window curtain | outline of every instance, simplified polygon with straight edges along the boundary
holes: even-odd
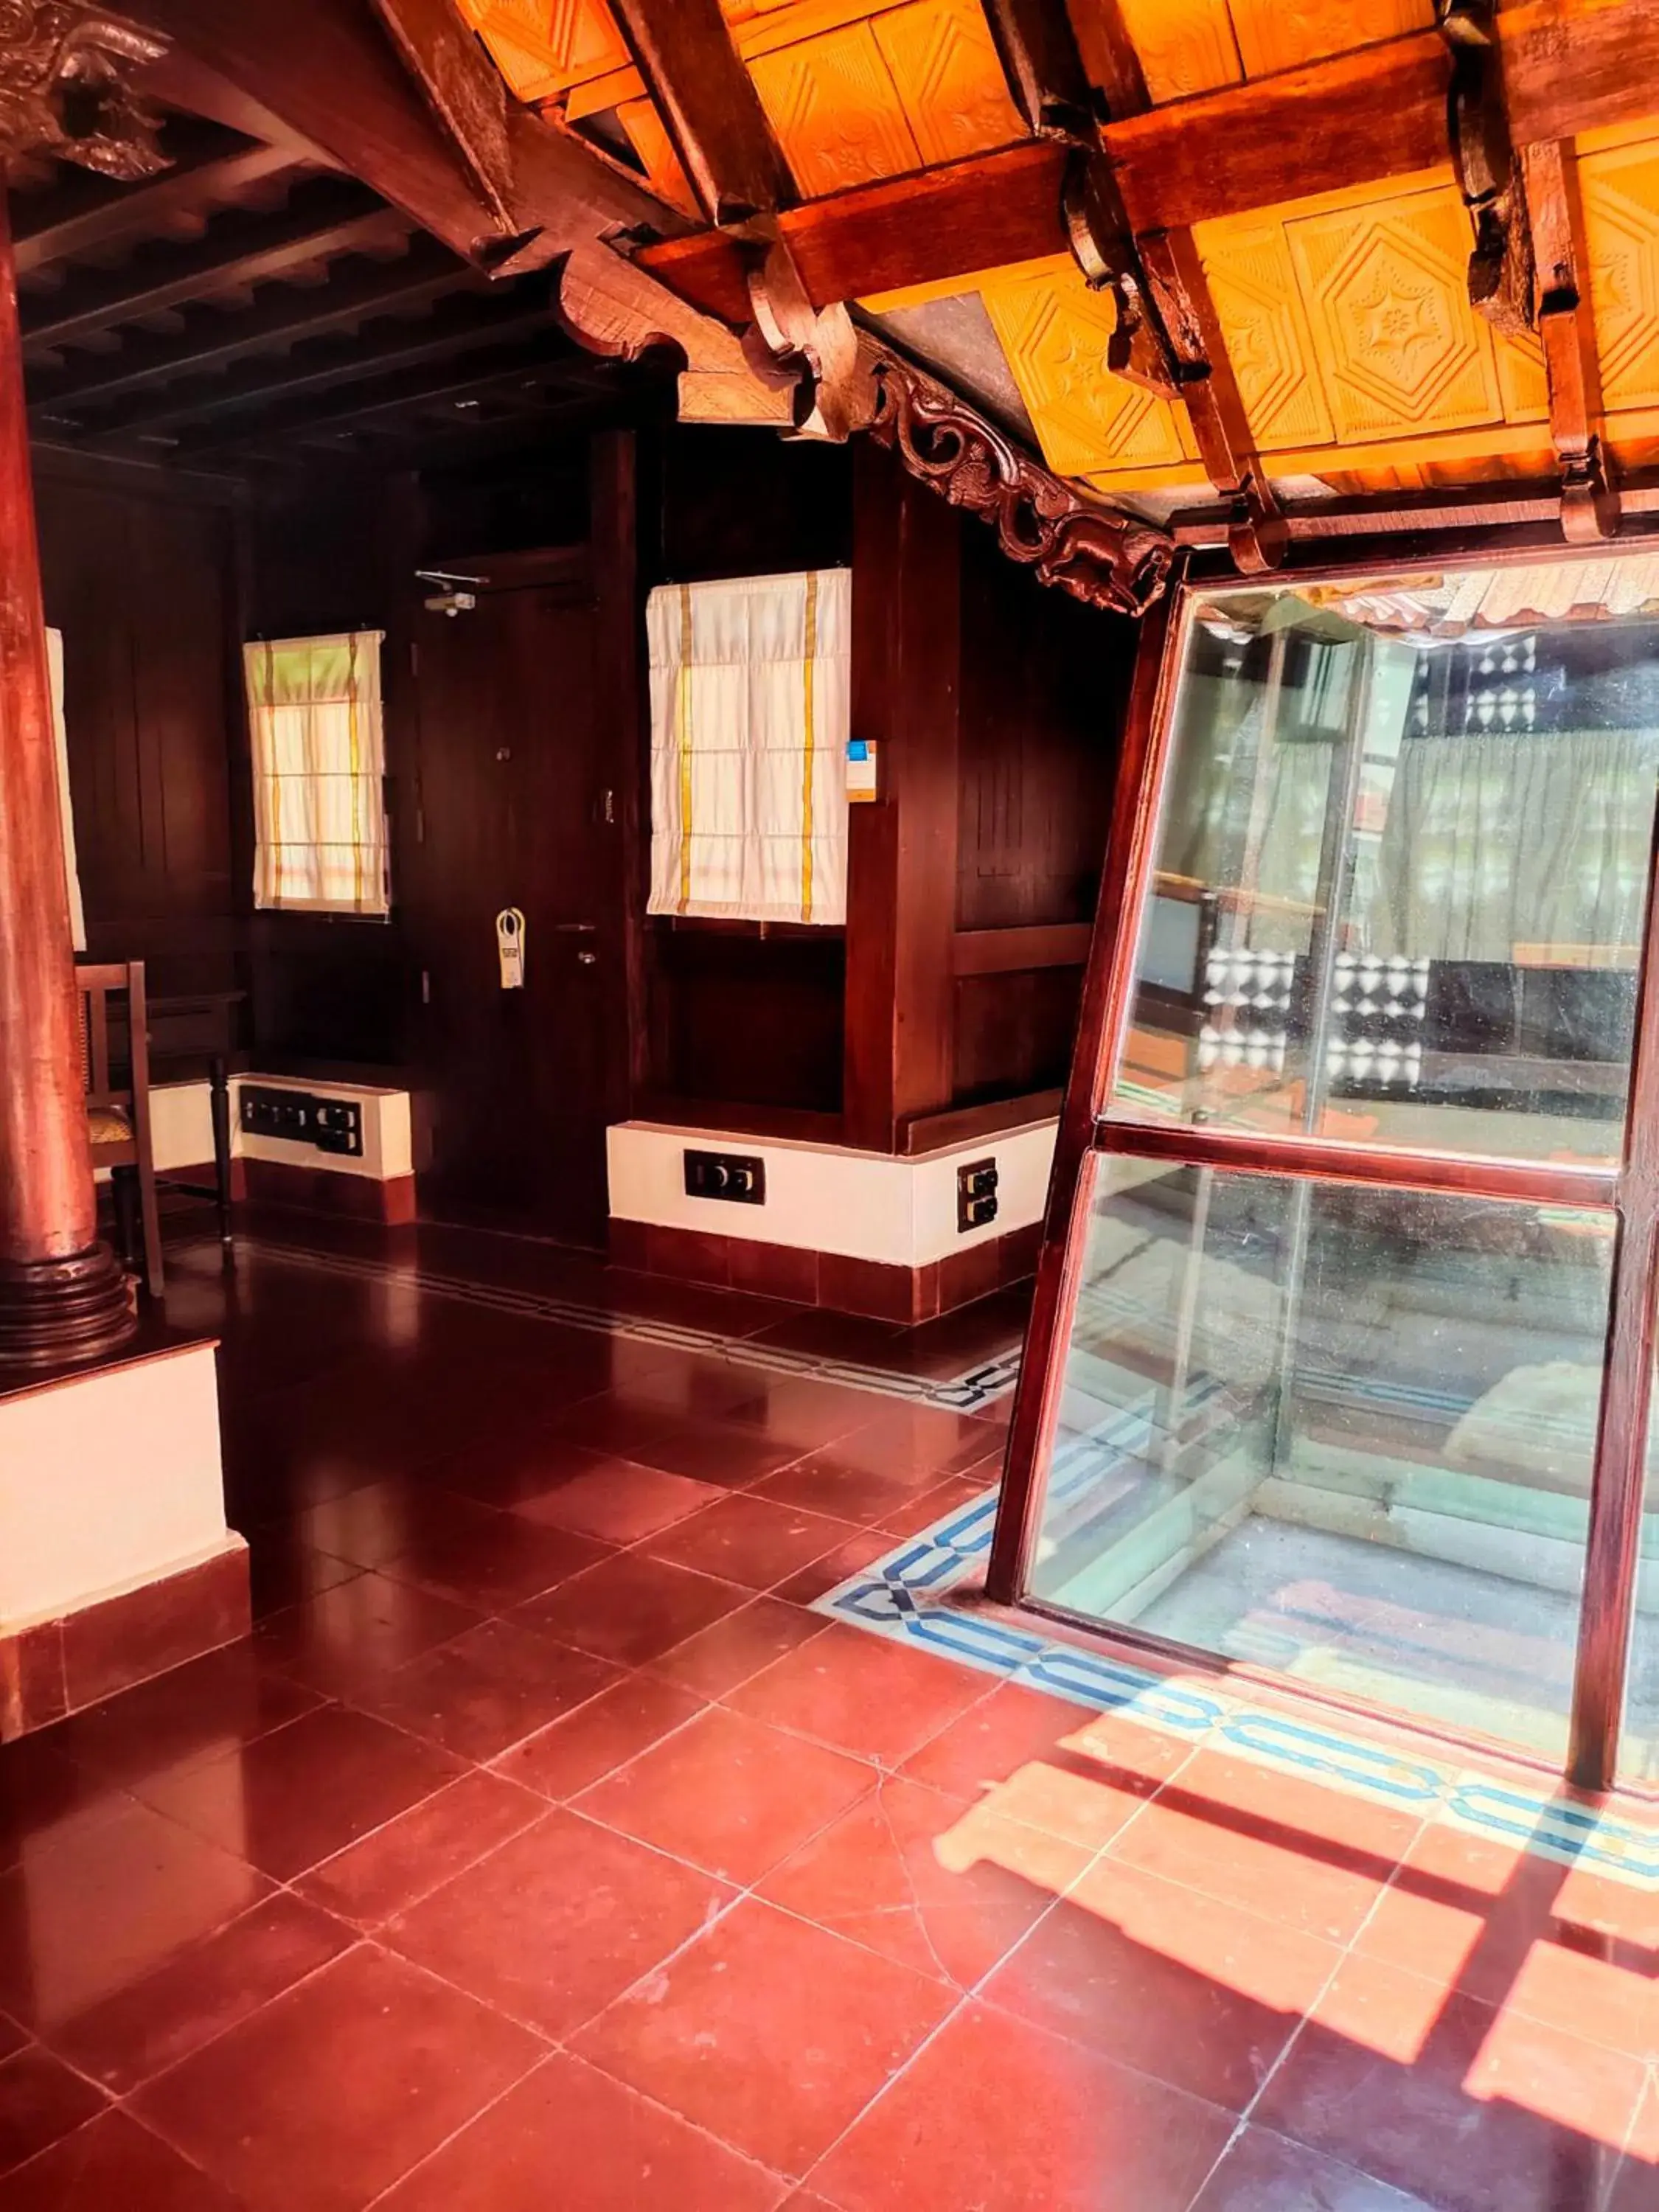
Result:
[[[1378,860],[1377,886],[1364,949],[1385,956],[1510,963],[1520,944],[1631,948],[1632,965],[1640,941],[1659,768],[1659,736],[1645,732],[1594,730],[1554,735],[1494,733],[1410,738],[1403,745]]]
[[[384,750],[380,675],[380,632],[358,632],[337,635],[252,642],[243,647],[252,740],[256,836],[254,899],[258,907],[385,915],[389,905],[383,786]]]
[[[845,920],[847,830],[846,758],[849,725],[851,572],[842,569],[656,588],[647,604],[652,712],[652,871],[650,912],[838,925]]]
[[[61,632],[50,627],[46,631],[51,706],[53,726],[63,842],[74,948],[78,953],[87,951],[87,940],[83,904],[79,878],[68,755],[64,708],[64,642]]]

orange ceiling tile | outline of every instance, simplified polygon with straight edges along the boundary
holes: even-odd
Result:
[[[817,197],[920,167],[922,159],[894,82],[868,21],[753,58],[750,71],[799,191],[807,197]]]
[[[871,27],[896,88],[924,163],[941,163],[1012,142],[1025,134],[1010,94],[980,0],[916,0],[876,18]]]

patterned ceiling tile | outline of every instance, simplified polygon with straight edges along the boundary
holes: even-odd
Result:
[[[1489,330],[1474,315],[1466,294],[1470,226],[1455,188],[1449,185],[1288,222],[1285,228],[1318,353],[1335,437],[1341,444],[1364,442],[1501,422],[1503,410]]]
[[[923,163],[891,76],[867,21],[752,58],[750,74],[800,191],[809,198],[915,169]]]
[[[984,287],[981,295],[1039,438],[1046,462],[1060,474],[1165,468],[1188,460],[1194,450],[1183,412],[1108,371],[1105,353],[1116,319],[1109,301],[1091,292],[1071,264],[1058,259],[1030,274]]]
[[[1011,143],[1026,135],[1020,118],[1013,106],[980,0],[916,0],[874,20],[873,33],[894,81],[924,161],[936,164]]]
[[[1200,225],[1194,234],[1225,337],[1228,354],[1257,446],[1263,452],[1330,442],[1333,433],[1305,311],[1297,289],[1296,271],[1280,222],[1243,219]]]
[[[1245,76],[1255,78],[1432,26],[1436,18],[1432,0],[1229,0],[1232,23]]]
[[[550,98],[576,82],[627,64],[629,53],[603,0],[460,0],[461,11],[481,35],[514,92],[525,100]]]
[[[1226,0],[1119,0],[1121,19],[1139,59],[1148,93],[1154,102],[1175,100],[1242,80],[1243,71]]]
[[[1579,168],[1591,270],[1591,296],[1601,355],[1604,401],[1608,411],[1659,405],[1659,143],[1650,141],[1580,154]]]

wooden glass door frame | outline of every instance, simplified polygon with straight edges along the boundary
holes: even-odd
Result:
[[[1615,1780],[1639,1564],[1649,1413],[1653,1388],[1659,1231],[1659,815],[1656,813],[1621,1164],[1580,1167],[1204,1127],[1139,1126],[1103,1114],[1133,1009],[1139,922],[1150,879],[1195,605],[1226,591],[1292,588],[1300,581],[1377,580],[1419,558],[1414,551],[1279,574],[1242,587],[1234,578],[1182,576],[1145,617],[1128,708],[1070,1078],[1060,1115],[1038,1265],[986,1585],[992,1601],[1068,1618],[1031,1597],[1029,1576],[1089,1234],[1092,1159],[1097,1155],[1444,1194],[1603,1208],[1613,1216],[1614,1248],[1576,1655],[1566,1778],[1575,1788],[1595,1794]],[[1494,536],[1424,561],[1447,571],[1532,560],[1609,557]],[[1213,1668],[1229,1662],[1115,1624],[1078,1623]]]

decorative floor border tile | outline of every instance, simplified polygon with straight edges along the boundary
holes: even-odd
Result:
[[[995,1489],[952,1511],[815,1601],[814,1609],[860,1629],[934,1653],[1097,1711],[1117,1711],[1193,1745],[1219,1744],[1256,1764],[1307,1777],[1455,1826],[1468,1833],[1511,1841],[1558,1863],[1584,1866],[1646,1890],[1659,1890],[1659,1808],[1651,1824],[1586,1808],[1545,1785],[1468,1768],[1459,1761],[1377,1741],[1324,1717],[1304,1720],[1218,1687],[1211,1678],[1172,1678],[986,1613],[969,1601],[965,1583],[978,1585],[995,1520]]]
[[[318,1252],[251,1237],[240,1237],[237,1248],[264,1260],[349,1279],[404,1282],[428,1294],[478,1307],[696,1353],[772,1373],[830,1382],[945,1410],[969,1413],[991,1404],[1012,1390],[1019,1373],[1020,1343],[951,1378],[921,1377],[871,1364],[845,1361],[554,1295],[483,1284],[407,1262]]]

